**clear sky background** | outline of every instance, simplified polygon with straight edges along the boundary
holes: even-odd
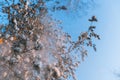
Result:
[[[80,33],[81,31],[85,31],[88,27],[90,23],[87,21],[92,15],[96,15],[99,21],[95,25],[97,26],[96,31],[97,33],[101,35],[101,39],[100,41],[96,41],[97,47],[97,52],[92,51],[94,50],[89,50],[89,54],[85,61],[83,62],[82,63],[79,68],[78,68],[76,72],[78,79],[79,80],[119,80],[119,78],[114,74],[117,73],[119,70],[120,72],[120,0],[96,0],[97,4],[95,8],[90,11],[89,12],[88,14],[83,16],[79,18],[80,17],[76,17],[73,15],[74,16],[69,16],[69,14],[61,14],[60,16],[63,21],[64,29],[64,30],[68,32],[72,35],[73,39],[77,39],[77,37]],[[57,16],[59,16],[58,14]]]
[[[120,0],[98,0],[98,6],[96,8],[90,15],[94,14],[98,17],[99,21],[97,24],[97,32],[100,33],[101,37],[101,40],[97,42],[97,49],[98,49],[97,53],[91,53],[90,51],[90,55],[87,57],[85,62],[83,62],[77,72],[78,78],[78,80],[118,80],[118,79],[114,73],[118,72],[116,70],[120,71],[119,68],[120,70]]]

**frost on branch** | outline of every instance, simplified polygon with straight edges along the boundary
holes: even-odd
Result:
[[[75,69],[80,63],[81,59],[84,60],[84,57],[87,56],[87,50],[84,48],[87,46],[93,47],[96,52],[95,44],[92,43],[92,38],[94,37],[100,39],[98,35],[94,32],[95,26],[91,25],[88,30],[88,31],[81,33],[79,37],[78,36],[78,40],[74,41],[71,40],[71,36],[67,33],[62,31],[62,29],[58,26],[59,22],[56,21],[52,19],[52,18],[48,13],[48,9],[46,6],[45,2],[42,0],[35,0],[32,2],[29,0],[27,1],[21,0],[17,3],[10,3],[2,8],[3,9],[3,13],[7,14],[8,18],[8,24],[4,25],[0,24],[0,75],[0,80],[65,80],[69,78],[71,75],[75,80]],[[63,6],[61,7],[57,7],[64,10],[68,9]]]

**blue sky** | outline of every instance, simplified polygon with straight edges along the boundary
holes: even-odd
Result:
[[[98,51],[96,53],[91,51],[90,52],[89,56],[86,58],[85,62],[82,63],[79,68],[77,72],[78,80],[118,80],[118,79],[115,74],[114,76],[115,71],[120,69],[120,37],[119,38],[120,32],[120,0],[98,0],[98,6],[94,10],[90,12],[90,15],[88,12],[88,18],[91,15],[96,15],[98,17],[99,21],[96,25],[97,25],[97,31],[101,36],[102,39],[99,41],[97,41],[97,47]],[[86,16],[85,17],[86,19]]]
[[[94,50],[89,50],[89,55],[86,59],[80,66],[77,70],[76,75],[77,73],[78,80],[118,80],[118,77],[113,73],[120,71],[120,36],[120,0],[97,0],[96,2],[97,4],[95,8],[90,11],[89,12],[88,14],[83,16],[79,18],[80,17],[75,17],[74,15],[69,16],[69,14],[60,15],[60,17],[62,16],[64,28],[64,30],[68,32],[72,35],[73,39],[76,39],[79,34],[81,31],[85,31],[88,27],[89,26],[89,22],[87,21],[92,15],[96,15],[99,21],[99,22],[95,24],[97,27],[96,32],[100,34],[101,35],[101,39],[100,41],[96,41],[97,47],[97,52],[92,51]]]
[[[97,53],[93,54],[94,53],[90,53],[89,57],[87,58],[85,62],[81,65],[79,70],[77,74],[81,76],[80,77],[78,80],[117,80],[116,76],[114,74],[115,71],[119,69],[120,69],[120,48],[120,36],[119,38],[120,33],[119,28],[120,30],[120,1],[118,0],[100,0],[98,4],[99,4],[99,8],[98,6],[91,14],[93,13],[94,14],[98,17],[99,21],[97,25],[97,32],[101,34],[102,41],[98,41],[97,46],[98,50]]]

